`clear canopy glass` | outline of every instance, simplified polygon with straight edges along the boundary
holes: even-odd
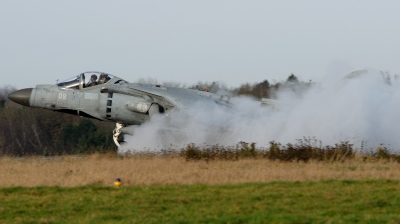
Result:
[[[128,82],[122,79],[110,74],[102,72],[93,71],[89,71],[87,72],[81,73],[80,75],[74,76],[59,83],[57,85],[62,88],[73,89],[85,88],[100,85],[107,83],[111,80],[114,80],[115,84],[117,82],[124,81],[125,83],[129,83]]]
[[[74,76],[63,81],[57,84],[59,87],[71,89],[76,89],[74,88],[78,89],[79,88],[80,76],[81,75],[76,75],[78,76]]]

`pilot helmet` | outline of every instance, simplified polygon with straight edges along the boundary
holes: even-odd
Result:
[[[97,79],[97,75],[93,74],[91,77],[91,81],[96,81]]]
[[[103,74],[100,74],[99,80],[99,84],[102,84],[106,82],[107,80],[106,81],[107,75]]]

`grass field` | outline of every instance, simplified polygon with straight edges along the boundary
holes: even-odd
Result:
[[[83,156],[36,157],[0,157],[0,223],[236,223],[400,223],[400,164],[397,160],[357,157],[340,161],[279,162],[266,159],[245,158],[237,160],[204,160],[188,161],[181,157],[143,156],[118,156],[114,154],[96,154]],[[122,179],[123,184],[121,188],[112,187],[116,177]]]
[[[117,188],[100,186],[64,187],[40,187],[28,188],[16,187],[0,189],[0,223],[7,223],[352,223],[356,222],[367,223],[400,223],[400,182],[392,180],[365,180],[361,181],[341,180],[334,181],[304,182],[286,182],[252,183],[225,185],[199,185],[133,186]]]
[[[157,185],[175,184],[179,185],[194,184],[223,184],[257,182],[286,181],[310,181],[351,179],[351,180],[374,179],[400,179],[400,163],[386,160],[370,160],[364,161],[361,157],[341,162],[315,162],[311,161],[307,163],[299,162],[281,162],[262,159],[241,159],[237,161],[187,161],[181,158],[141,157],[121,157],[110,155],[90,155],[81,157],[68,156],[44,158],[40,157],[22,158],[0,158],[0,187],[23,186],[27,187],[42,186],[66,186],[70,187],[95,184],[105,186],[113,186],[114,178],[121,178],[124,186]]]

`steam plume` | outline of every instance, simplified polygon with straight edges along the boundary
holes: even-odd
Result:
[[[273,109],[269,107],[261,107],[260,102],[248,97],[235,97],[235,108],[217,107],[207,108],[199,104],[184,112],[172,112],[166,117],[162,115],[154,117],[151,121],[136,128],[134,136],[125,136],[127,143],[121,149],[122,153],[129,150],[161,149],[185,147],[188,143],[194,143],[198,145],[211,145],[216,144],[230,146],[236,145],[239,141],[254,142],[259,146],[268,146],[270,141],[285,143],[293,142],[304,137],[313,137],[322,141],[324,145],[334,144],[343,141],[349,141],[357,146],[364,142],[370,147],[375,147],[383,144],[396,149],[400,149],[400,139],[397,130],[400,126],[400,80],[395,76],[391,77],[389,74],[370,70],[336,82],[324,82],[317,84],[299,96],[298,92],[289,89],[277,92],[277,96],[283,103],[278,105]]]

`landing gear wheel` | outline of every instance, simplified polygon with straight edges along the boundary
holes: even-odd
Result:
[[[114,146],[114,150],[117,154],[118,153],[119,147],[120,146],[116,145]],[[127,142],[124,141],[119,142],[120,145],[123,145]]]

